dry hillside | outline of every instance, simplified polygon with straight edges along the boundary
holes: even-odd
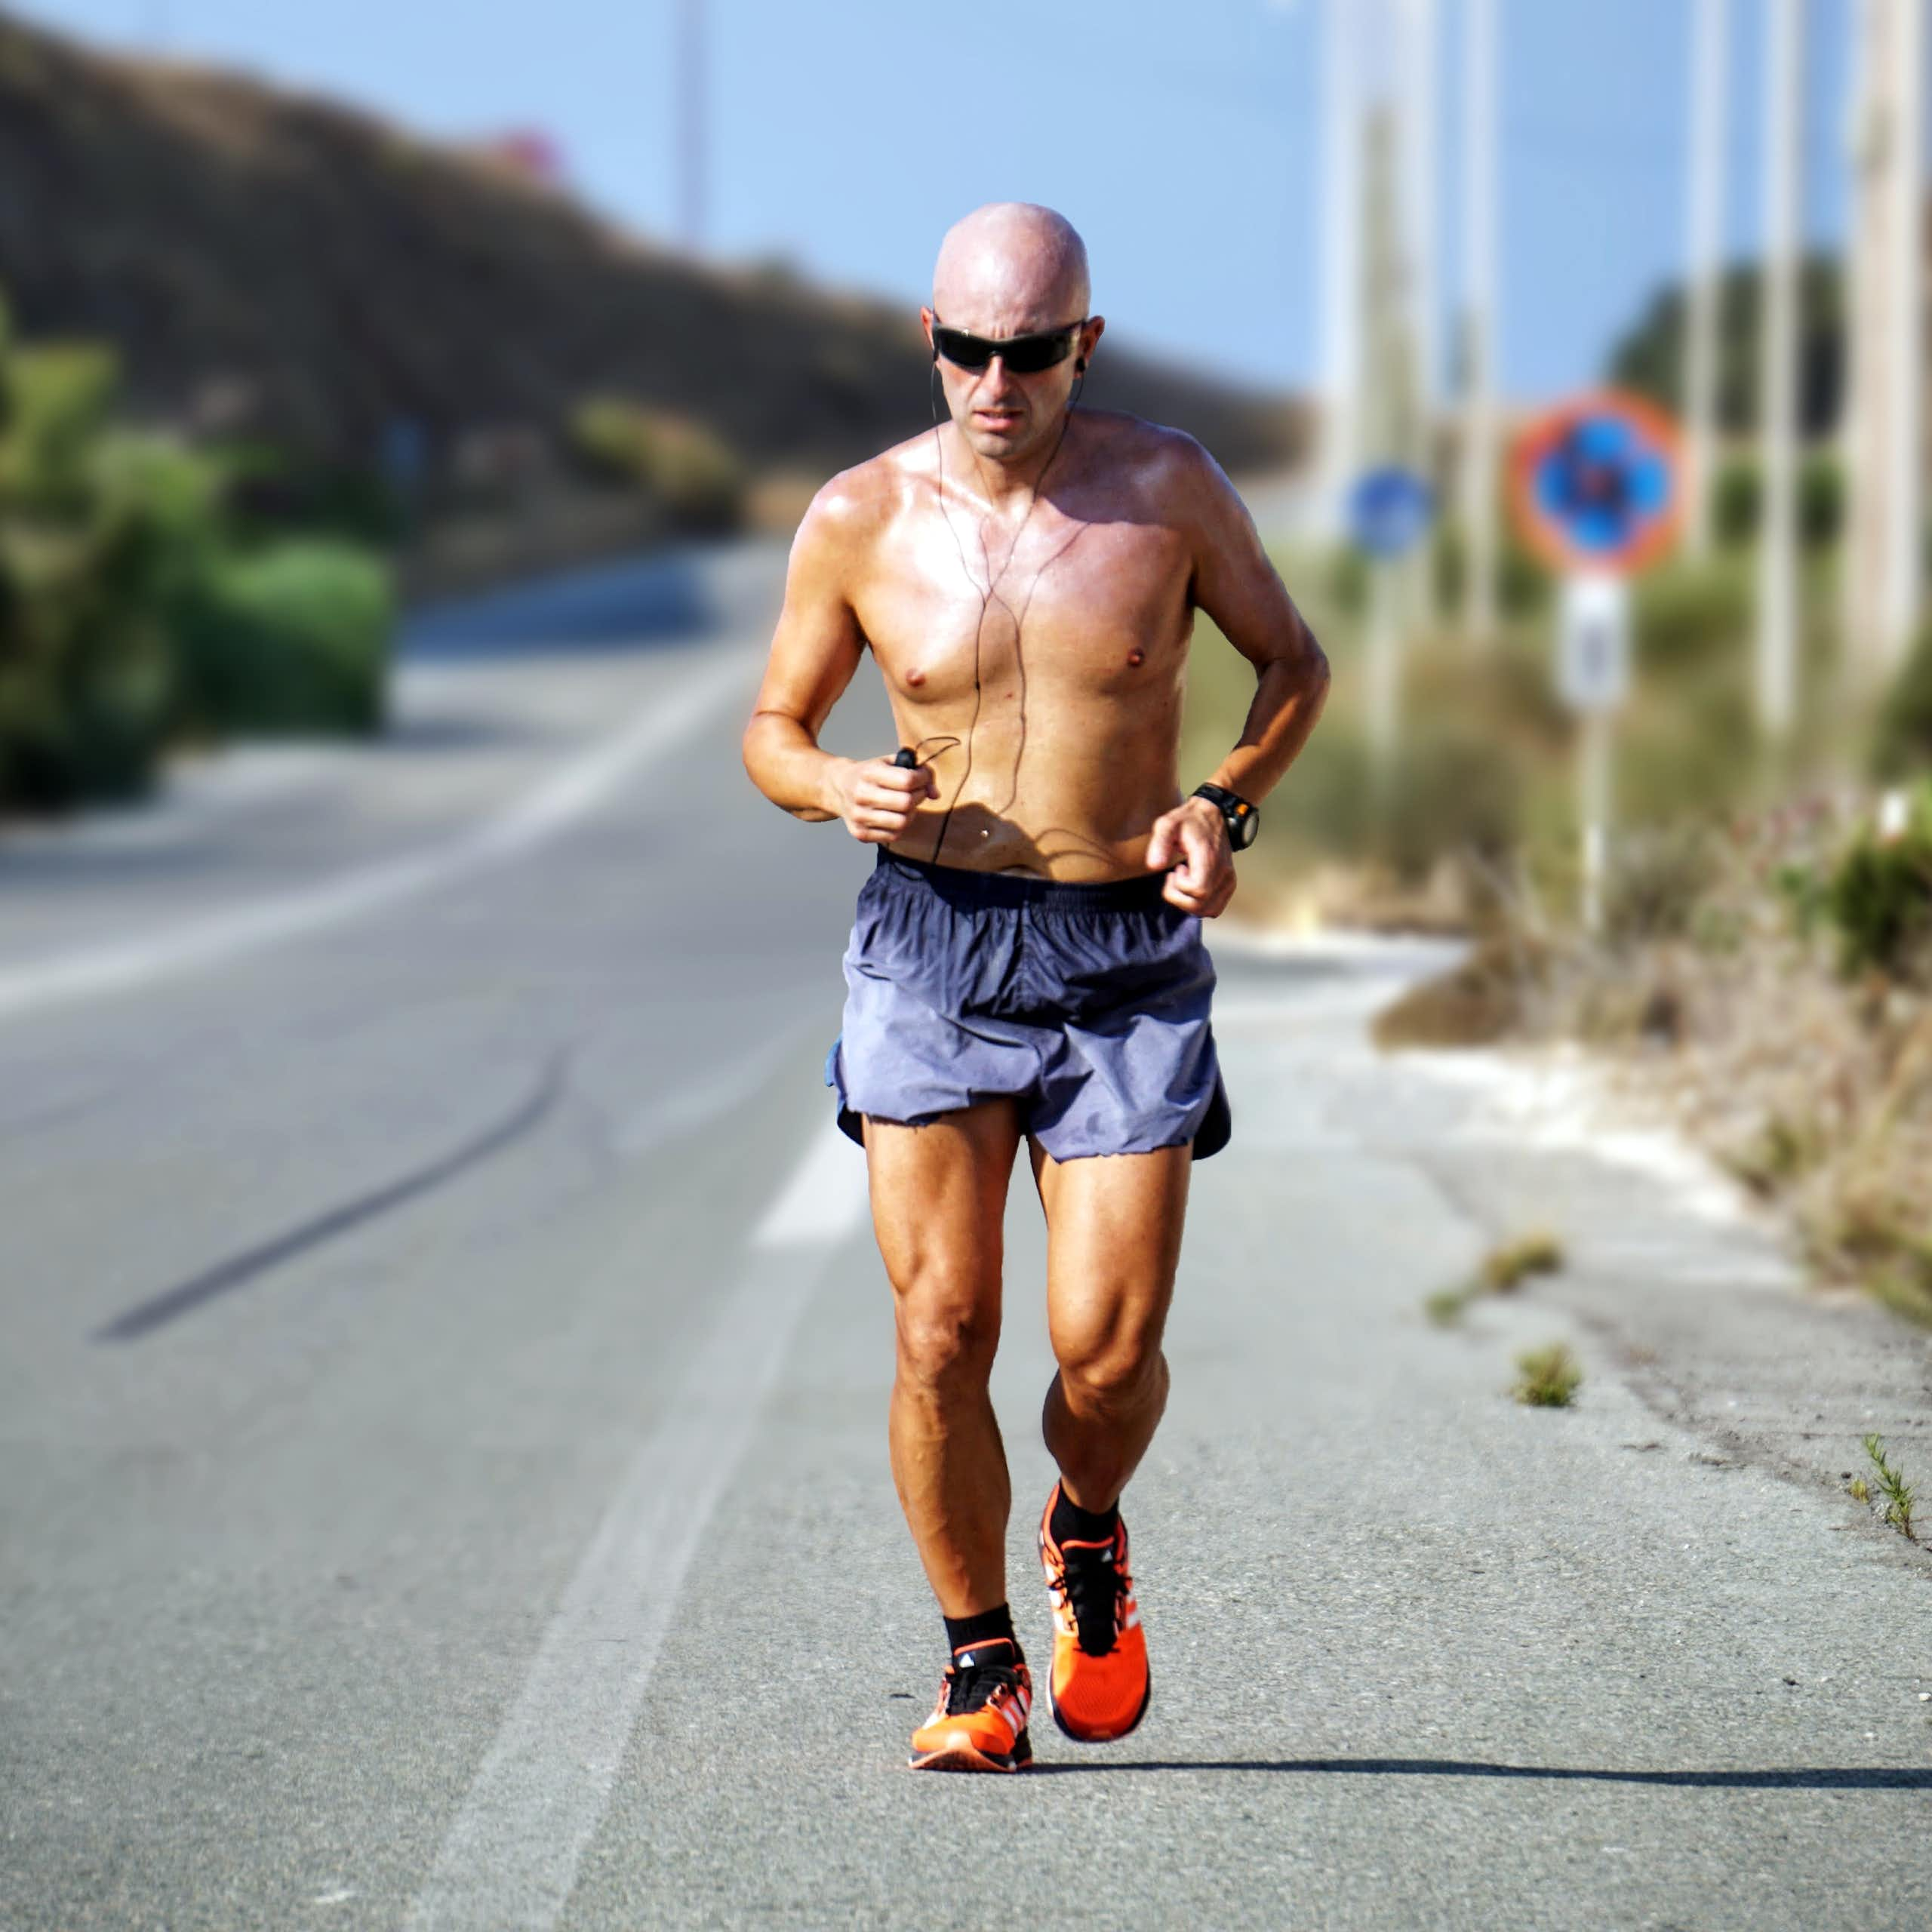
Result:
[[[122,351],[134,405],[148,417],[258,429],[334,457],[368,460],[398,419],[420,425],[431,451],[448,454],[469,431],[512,431],[552,439],[572,406],[590,393],[617,392],[709,423],[755,465],[828,472],[925,421],[925,357],[912,319],[876,302],[829,295],[780,274],[706,269],[603,223],[562,195],[472,155],[431,144],[362,113],[224,73],[101,54],[0,16],[0,278],[23,334],[109,338]],[[1277,464],[1297,453],[1304,420],[1298,405],[1195,380],[1119,349],[1108,342],[1089,398],[1188,427],[1234,469]]]

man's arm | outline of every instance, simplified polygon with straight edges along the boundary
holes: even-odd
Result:
[[[1327,661],[1268,558],[1247,509],[1217,464],[1197,445],[1189,449],[1186,500],[1195,551],[1194,601],[1255,668],[1258,683],[1240,738],[1208,781],[1257,802],[1272,789],[1310,736],[1325,701],[1330,678]],[[1225,908],[1234,891],[1234,872],[1225,821],[1212,803],[1195,797],[1157,820],[1147,855],[1150,870],[1174,867],[1164,897],[1187,909],[1211,918]]]
[[[855,839],[883,844],[900,836],[921,798],[936,794],[937,780],[929,768],[900,769],[888,758],[858,761],[838,757],[819,748],[817,734],[857,669],[865,643],[846,589],[863,514],[840,478],[820,491],[800,526],[790,554],[785,598],[755,709],[743,737],[743,758],[749,777],[768,798],[808,823],[841,820]]]

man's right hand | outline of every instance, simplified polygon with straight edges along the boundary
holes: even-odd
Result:
[[[829,775],[827,804],[854,838],[865,843],[890,844],[903,835],[921,801],[938,796],[938,780],[928,766],[900,767],[891,758],[838,761]]]

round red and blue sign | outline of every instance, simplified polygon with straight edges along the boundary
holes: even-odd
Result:
[[[1527,427],[1515,441],[1511,466],[1511,503],[1518,530],[1524,541],[1544,560],[1561,571],[1633,572],[1657,558],[1675,538],[1681,507],[1677,429],[1667,414],[1640,397],[1603,391],[1562,405]]]

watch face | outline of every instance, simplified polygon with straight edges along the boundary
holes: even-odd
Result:
[[[1244,850],[1252,844],[1258,832],[1259,811],[1251,804],[1230,816],[1231,841],[1236,849]]]

